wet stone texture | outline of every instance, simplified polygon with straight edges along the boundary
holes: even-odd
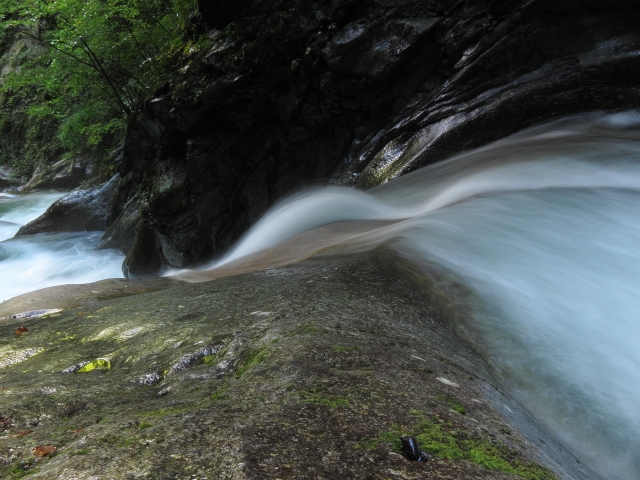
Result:
[[[362,260],[339,264],[310,264],[236,276],[199,284],[167,283],[164,290],[123,297],[87,299],[82,306],[35,319],[0,319],[0,415],[3,420],[0,435],[0,478],[122,479],[367,478],[482,478],[505,479],[595,478],[555,441],[490,384],[492,378],[479,359],[454,336],[427,301],[394,276],[382,274],[373,260]],[[402,454],[399,435],[414,435],[432,458],[427,462],[409,462]],[[56,446],[55,452],[39,458],[33,454],[37,446]],[[83,373],[71,367],[93,364],[94,370]],[[16,335],[17,326],[27,326],[28,332]]]
[[[310,184],[331,182],[368,189],[421,167],[502,138],[530,126],[565,115],[598,110],[617,111],[640,108],[640,4],[635,0],[465,0],[200,0],[200,15],[192,19],[204,42],[198,51],[184,55],[166,83],[145,100],[143,109],[129,123],[123,149],[113,162],[121,176],[111,207],[110,230],[104,241],[126,253],[125,275],[142,279],[169,268],[189,268],[222,254],[278,200]]]

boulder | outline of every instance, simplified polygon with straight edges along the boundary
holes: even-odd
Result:
[[[49,167],[38,167],[29,182],[24,186],[23,191],[39,190],[44,189],[68,189],[77,187],[84,181],[91,177],[93,170],[92,164],[89,158],[79,156],[74,158],[63,159],[55,163]]]
[[[123,274],[125,278],[142,279],[157,277],[163,272],[166,262],[161,252],[157,234],[154,229],[143,220],[140,220],[135,228],[135,235],[128,253],[122,265]]]
[[[594,479],[598,477],[515,403],[491,385],[499,385],[479,356],[458,338],[430,302],[374,262],[299,265],[191,284],[156,280],[151,282],[111,279],[84,286],[66,285],[28,294],[0,304],[0,317],[38,308],[54,308],[55,301],[66,297],[59,313],[38,319],[1,319],[0,338],[11,339],[19,326],[26,326],[30,332],[2,345],[2,390],[0,406],[8,430],[3,436],[0,478],[15,478],[14,471],[46,479],[100,478],[112,480],[147,479],[375,479],[379,478],[480,479]],[[405,432],[418,436],[420,446],[435,456],[427,462],[411,462],[401,454],[399,437]],[[39,462],[30,452],[45,441],[58,447],[57,458]],[[88,371],[91,364],[111,369]]]
[[[16,235],[17,236],[48,232],[93,231],[106,229],[111,207],[111,201],[113,192],[119,181],[120,175],[116,174],[112,179],[102,185],[86,189],[77,189],[53,203],[44,214],[21,228]]]

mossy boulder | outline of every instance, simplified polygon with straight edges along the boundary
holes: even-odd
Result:
[[[596,478],[528,415],[492,386],[493,378],[481,360],[458,339],[437,312],[436,305],[370,259],[343,263],[312,263],[223,278],[199,284],[164,282],[108,281],[86,286],[55,287],[67,309],[41,318],[10,318],[16,306],[26,309],[53,298],[38,293],[0,305],[0,357],[0,412],[5,430],[1,433],[0,474],[1,478],[104,478],[109,480],[199,478],[480,478],[505,479]],[[414,434],[433,457],[429,462],[410,462],[397,450],[398,435]],[[57,451],[44,458],[31,454],[38,445],[55,446]],[[18,323],[29,331],[15,335]]]

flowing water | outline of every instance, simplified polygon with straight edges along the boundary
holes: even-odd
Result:
[[[113,250],[97,250],[102,232],[94,232],[43,234],[12,238],[21,226],[36,218],[46,210],[48,206],[65,194],[58,192],[38,192],[21,195],[0,194],[0,302],[18,295],[50,286],[73,283],[86,283],[113,277],[122,277],[121,265],[123,256],[120,252]]]
[[[612,115],[595,114],[569,118],[536,128],[391,181],[366,193],[342,188],[313,189],[293,196],[273,208],[223,260],[196,273],[204,278],[216,276],[216,272],[268,258],[268,252],[279,251],[281,264],[320,252],[346,253],[371,249],[383,244],[427,271],[440,270],[440,277],[464,285],[466,319],[456,326],[491,364],[501,385],[605,479],[640,479],[640,115],[628,113]]]
[[[199,280],[291,262],[319,253],[350,254],[385,245],[429,274],[435,272],[444,289],[451,285],[452,301],[464,305],[465,316],[458,316],[456,327],[490,363],[502,387],[523,404],[582,459],[606,479],[640,479],[640,115],[629,113],[613,115],[595,114],[570,118],[538,127],[389,182],[368,192],[332,187],[301,192],[275,206],[223,260],[194,272],[181,273],[184,279]],[[16,196],[0,195],[0,300],[51,285],[89,282],[109,277],[121,277],[121,253],[96,250],[100,232],[45,234],[12,238],[20,226],[41,214],[61,193],[49,192]]]

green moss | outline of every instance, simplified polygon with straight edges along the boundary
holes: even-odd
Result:
[[[149,422],[145,421],[143,421],[138,425],[138,429],[140,430],[152,427],[154,425]]]
[[[350,347],[338,346],[334,346],[335,350],[339,352],[357,352],[361,351],[361,347],[357,346]]]
[[[135,443],[135,439],[131,437],[127,437],[111,434],[107,434],[102,437],[98,440],[102,443],[111,446],[116,446],[120,448],[124,448],[129,447]],[[141,427],[145,422],[137,424],[137,428],[141,430]],[[149,423],[148,426],[152,426]],[[147,426],[142,428],[148,428]]]
[[[228,389],[228,386],[223,386],[215,392],[210,396],[210,399],[215,401],[220,400],[225,400],[229,398],[225,393]]]
[[[162,417],[167,415],[178,414],[196,408],[193,406],[188,407],[179,407],[164,409],[159,409],[146,412],[142,414],[142,418],[151,417]]]
[[[119,441],[117,442],[117,446],[120,448],[125,448],[129,447],[134,444],[135,440],[134,439],[130,437],[126,438],[124,437],[120,437]]]
[[[89,448],[85,448],[81,449],[71,453],[70,456],[86,455],[90,453],[91,452]]]
[[[330,408],[336,408],[350,405],[349,400],[343,397],[329,394],[325,385],[321,384],[313,388],[305,390],[300,393],[304,402],[312,403],[318,405],[326,406]]]
[[[23,478],[29,475],[31,475],[37,472],[37,469],[25,469],[21,468],[18,464],[15,464],[10,467],[8,471],[8,480]]]
[[[443,394],[440,394],[435,397],[439,400],[445,403],[453,410],[465,416],[466,412],[466,408],[464,404],[458,399],[452,396],[447,395]]]
[[[365,449],[370,450],[376,449],[379,445],[380,441],[376,439],[372,439],[367,441],[354,444],[354,449],[357,450]]]
[[[442,424],[425,419],[418,424],[408,429],[400,429],[397,425],[390,431],[384,432],[379,436],[380,440],[391,444],[395,451],[401,451],[400,436],[411,435],[415,437],[421,449],[438,457],[455,461],[460,460],[467,460],[491,470],[495,470],[511,474],[517,475],[526,480],[547,480],[556,479],[552,472],[537,464],[520,459],[518,454],[501,443],[494,444],[482,438],[471,436],[464,432],[456,430],[451,424]],[[412,412],[417,416],[421,415],[417,412]]]
[[[253,351],[248,357],[244,363],[234,374],[235,378],[240,378],[245,372],[254,366],[259,364],[263,362],[266,358],[268,356],[268,352],[266,351],[266,347],[262,347]]]
[[[312,334],[318,332],[318,330],[314,325],[307,323],[305,323],[296,328],[288,333],[286,337],[291,337],[299,335],[307,335]]]

